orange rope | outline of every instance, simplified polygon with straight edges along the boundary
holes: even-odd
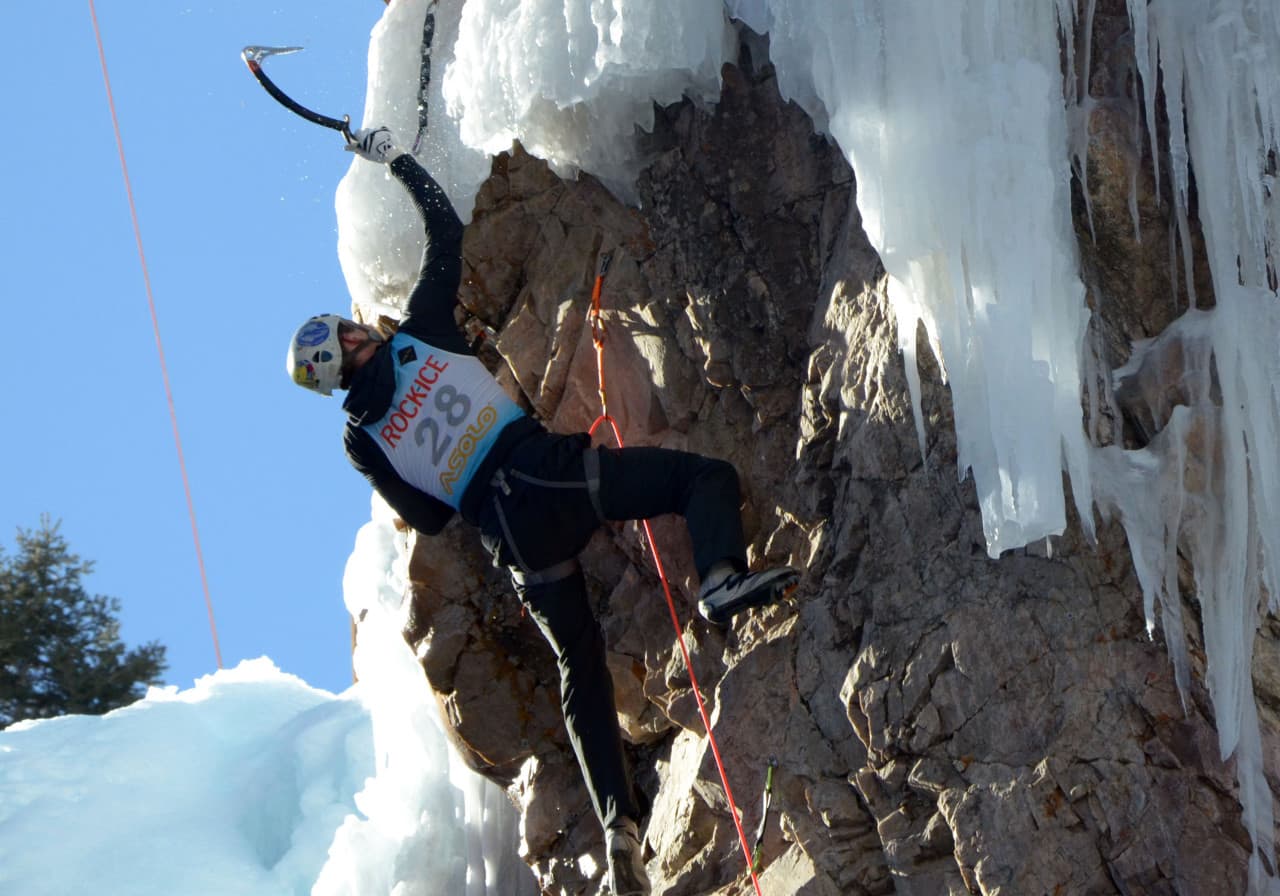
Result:
[[[641,520],[642,524],[662,586],[680,650],[690,677],[692,691],[703,723],[737,832],[748,870],[757,895],[763,896],[752,858],[752,853],[737,809],[718,746],[685,641],[681,624],[664,567],[648,520]],[[623,448],[623,441],[616,420],[608,414],[604,370],[604,326],[600,318],[602,285],[611,257],[607,252],[602,258],[593,288],[591,306],[588,314],[592,329],[592,337],[597,356],[598,384],[601,412],[588,431],[593,437],[601,422],[608,422],[618,447]]]
[[[179,431],[177,417],[169,379],[153,293],[140,230],[139,222],[108,72],[107,63],[94,2],[89,0],[89,8],[102,69],[109,108],[123,175],[128,201],[159,358],[164,390],[166,395],[194,542],[200,577],[203,589],[218,670],[223,668],[222,659],[195,514],[194,506]]]

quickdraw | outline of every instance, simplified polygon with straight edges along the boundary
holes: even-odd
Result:
[[[761,814],[755,837],[751,860],[753,869],[757,874],[763,869],[763,862],[761,849],[767,822],[773,786],[774,774],[778,764],[776,758],[770,757],[768,765],[765,784],[763,793]]]

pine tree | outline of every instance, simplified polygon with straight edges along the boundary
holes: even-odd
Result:
[[[128,650],[119,638],[119,602],[116,598],[87,594],[80,581],[92,571],[92,562],[71,553],[57,523],[45,516],[36,530],[17,530],[17,555],[9,557],[0,545],[0,729],[22,719],[45,718],[69,713],[98,714],[129,704],[144,695],[146,686],[158,683],[166,666],[165,648],[156,641]]]

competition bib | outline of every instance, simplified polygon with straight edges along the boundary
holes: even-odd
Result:
[[[402,332],[391,338],[389,349],[395,358],[396,391],[389,410],[381,420],[363,427],[374,439],[403,480],[457,509],[471,480],[502,428],[523,414],[475,356],[446,352]]]

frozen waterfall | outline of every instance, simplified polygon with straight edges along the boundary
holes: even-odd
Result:
[[[1157,117],[1157,74],[1170,127],[1169,171],[1184,243],[1193,171],[1217,304],[1192,310],[1162,338],[1182,340],[1199,363],[1189,392],[1200,399],[1174,415],[1158,439],[1141,452],[1094,446],[1083,424],[1089,318],[1071,221],[1070,190],[1073,162],[1082,172],[1088,96],[1078,94],[1074,69],[1089,53],[1074,47],[1076,4],[996,0],[951,5],[921,0],[630,0],[407,0],[393,4],[372,37],[366,120],[415,137],[418,155],[435,170],[465,217],[493,155],[517,139],[563,174],[586,169],[627,199],[639,167],[630,135],[652,125],[652,106],[685,96],[714,102],[722,64],[734,54],[730,17],[767,36],[780,87],[841,147],[856,174],[857,200],[867,234],[883,261],[923,443],[914,350],[922,326],[954,398],[960,476],[973,475],[991,556],[1061,533],[1066,525],[1065,470],[1082,525],[1114,512],[1123,520],[1146,597],[1149,628],[1163,623],[1181,688],[1188,676],[1174,565],[1179,545],[1193,563],[1223,757],[1236,756],[1246,824],[1255,842],[1253,886],[1262,887],[1262,856],[1274,867],[1271,799],[1263,774],[1249,662],[1261,611],[1280,585],[1280,409],[1275,247],[1280,241],[1275,189],[1280,137],[1280,5],[1247,0],[1128,2],[1147,121]],[[413,213],[398,186],[370,166],[355,166],[339,191],[340,253],[356,302],[377,310],[408,285],[417,260]],[[416,56],[404,49],[417,36],[429,5],[438,19],[427,129],[419,135]],[[1193,489],[1182,475],[1189,432],[1206,427],[1216,435],[1218,465]],[[1210,403],[1211,368],[1222,398]],[[383,252],[389,227],[396,250]]]

